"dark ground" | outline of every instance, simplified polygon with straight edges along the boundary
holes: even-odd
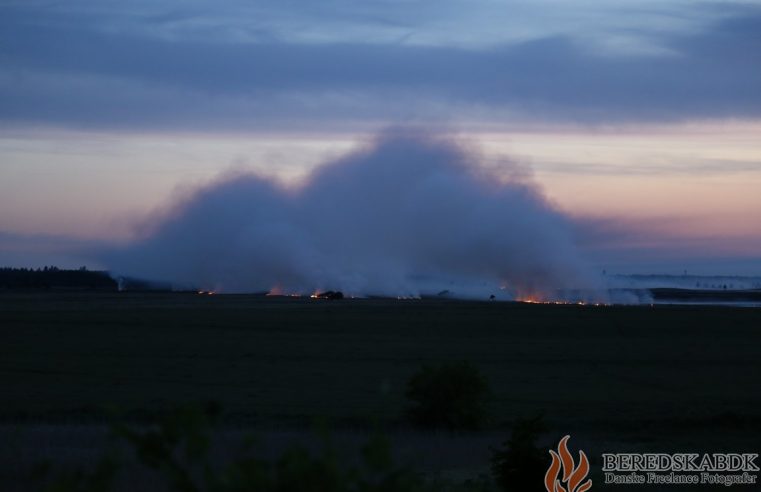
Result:
[[[29,459],[75,445],[77,435],[88,441],[106,419],[105,406],[117,406],[138,422],[147,420],[178,403],[212,399],[223,404],[229,429],[253,429],[274,440],[282,433],[305,432],[315,417],[327,417],[340,435],[362,434],[379,420],[404,449],[431,449],[428,466],[440,469],[473,468],[489,456],[488,446],[505,438],[512,420],[543,413],[554,436],[567,434],[594,459],[601,451],[757,451],[761,442],[761,309],[682,306],[581,306],[449,301],[345,300],[336,301],[228,295],[96,293],[0,293],[0,435],[15,436],[13,447],[6,438],[0,453]],[[494,393],[491,428],[470,436],[423,436],[408,429],[402,421],[405,382],[422,364],[466,359],[479,367],[489,381]],[[448,439],[458,451],[432,451],[444,447],[430,439]]]

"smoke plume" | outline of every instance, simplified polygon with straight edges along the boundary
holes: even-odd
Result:
[[[561,290],[590,288],[593,284],[575,245],[570,221],[550,205],[537,187],[504,167],[497,173],[485,169],[476,156],[454,141],[408,132],[403,134],[387,132],[360,151],[320,166],[301,186],[289,187],[255,174],[233,176],[204,187],[176,203],[149,226],[147,235],[129,247],[108,255],[105,261],[114,274],[167,281],[178,287],[194,287],[225,292],[268,292],[310,294],[315,291],[340,290],[349,295],[421,296],[431,293],[466,298],[556,297]]]

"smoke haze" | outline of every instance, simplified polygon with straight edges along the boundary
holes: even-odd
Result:
[[[173,204],[170,209],[148,223],[143,238],[128,247],[105,255],[104,261],[114,274],[167,281],[178,287],[192,287],[225,292],[271,292],[307,295],[316,291],[340,290],[349,295],[419,296],[447,291],[447,295],[464,298],[553,298],[570,289],[588,289],[596,286],[575,244],[570,220],[550,205],[538,188],[521,176],[518,168],[501,168],[499,174],[486,169],[475,154],[455,141],[407,131],[385,133],[361,150],[319,167],[310,177],[298,186],[288,187],[256,174],[232,175],[200,189]]]

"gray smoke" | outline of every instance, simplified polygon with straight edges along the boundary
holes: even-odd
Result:
[[[175,285],[227,292],[275,292],[309,294],[315,291],[340,290],[349,295],[417,296],[445,291],[455,297],[486,297],[509,298],[535,296],[554,298],[571,289],[588,289],[595,286],[575,245],[570,221],[548,203],[536,186],[503,167],[498,175],[485,169],[475,156],[456,142],[411,132],[401,133],[386,132],[362,150],[321,166],[301,185],[289,188],[256,174],[236,175],[207,186],[179,201],[149,225],[143,238],[125,249],[108,254],[104,261],[115,274],[168,281]]]

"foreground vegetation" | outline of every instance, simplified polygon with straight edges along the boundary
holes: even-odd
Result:
[[[178,404],[215,399],[226,411],[217,431],[238,442],[250,431],[267,443],[264,452],[269,463],[277,463],[293,442],[302,442],[317,457],[311,424],[321,418],[329,422],[337,442],[351,442],[349,455],[361,456],[361,443],[370,442],[372,428],[383,428],[397,462],[410,464],[412,472],[428,477],[445,475],[448,483],[461,484],[485,474],[496,484],[490,459],[520,420],[542,415],[547,431],[540,435],[537,446],[545,451],[566,432],[594,463],[600,452],[698,450],[756,451],[761,415],[761,310],[686,306],[558,306],[486,302],[363,300],[322,300],[186,294],[86,293],[4,293],[0,293],[0,461],[0,481],[44,459],[95,465],[107,440],[105,428],[115,407],[130,426],[143,430],[167,417]],[[427,410],[414,398],[431,393],[424,386],[438,379],[420,368],[454,365],[464,362],[478,371],[462,384],[448,377],[455,387],[478,387],[480,378],[488,382],[488,398],[468,397],[466,404],[436,417],[446,429],[451,422],[474,430],[419,430],[418,417]],[[349,460],[342,470],[360,465]],[[229,464],[235,456],[218,459]]]
[[[210,457],[213,435],[211,431],[218,414],[218,407],[209,404],[203,412],[199,406],[179,407],[162,418],[158,425],[146,430],[136,429],[122,423],[115,424],[112,429],[113,435],[126,441],[142,466],[153,470],[163,481],[162,488],[177,492],[241,492],[246,491],[269,492],[484,492],[503,490],[542,491],[543,476],[549,461],[544,453],[536,447],[536,439],[543,429],[540,418],[517,423],[504,448],[492,452],[492,476],[485,475],[460,481],[428,477],[409,467],[395,464],[388,438],[378,431],[363,444],[354,462],[343,459],[332,446],[329,434],[324,431],[320,437],[321,449],[315,453],[302,446],[291,447],[273,461],[257,455],[250,442],[239,448],[228,462],[214,463]],[[112,449],[89,467],[62,468],[48,462],[40,463],[29,476],[29,482],[40,489],[52,492],[109,492],[118,480],[124,463]],[[140,484],[126,480],[136,486]]]

